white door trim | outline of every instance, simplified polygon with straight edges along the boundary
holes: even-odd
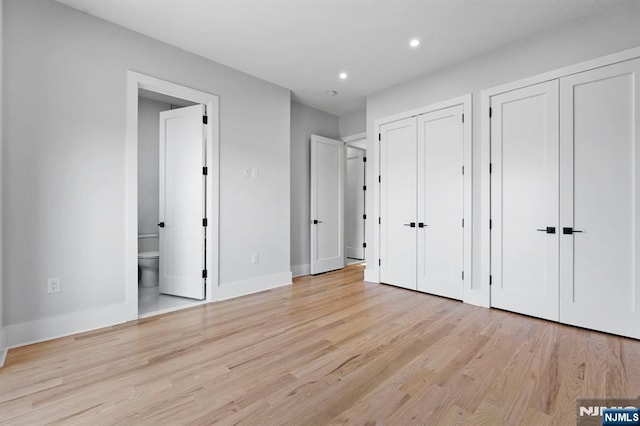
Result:
[[[375,183],[376,190],[372,191],[373,199],[373,213],[371,218],[374,222],[372,240],[376,242],[373,248],[372,256],[367,256],[367,264],[365,274],[368,280],[380,283],[380,270],[378,266],[380,255],[381,234],[379,225],[376,223],[381,211],[381,199],[380,195],[381,187],[376,177],[380,174],[381,167],[380,148],[378,137],[382,125],[395,121],[456,106],[462,105],[464,113],[464,200],[464,268],[465,274],[463,292],[463,302],[483,306],[490,306],[481,302],[483,298],[478,296],[479,291],[475,285],[472,270],[472,214],[473,210],[472,201],[472,119],[472,94],[467,94],[462,96],[440,102],[376,120],[374,124],[374,153],[373,157],[377,160],[369,163],[367,171],[372,174],[368,180]]]
[[[219,168],[219,100],[218,96],[133,71],[127,69],[126,121],[125,172],[125,293],[126,316],[128,321],[138,319],[138,282],[137,278],[138,226],[138,160],[137,156],[138,142],[138,90],[143,89],[187,100],[196,103],[206,105],[208,120],[206,128],[208,176],[210,180],[207,186],[208,235],[206,256],[208,275],[205,289],[207,302],[218,300],[219,286]]]
[[[340,138],[340,140],[348,144],[354,142],[364,140],[366,140],[367,137],[366,132],[361,132],[359,133],[358,133],[346,136]]]

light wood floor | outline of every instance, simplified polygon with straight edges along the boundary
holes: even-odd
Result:
[[[295,280],[292,286],[9,351],[6,367],[0,370],[0,424],[164,424],[169,423],[299,425],[336,423],[361,424],[574,424],[577,397],[634,397],[640,395],[640,342],[499,311],[473,307],[458,302],[383,285],[364,284],[361,266],[353,265],[343,271]]]

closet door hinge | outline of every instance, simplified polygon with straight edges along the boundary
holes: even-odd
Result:
[[[462,218],[462,228],[464,228],[464,218]]]
[[[464,272],[463,270],[461,276],[462,274],[462,280],[464,280]]]
[[[462,168],[462,175],[464,175],[465,169],[463,165]]]
[[[381,259],[379,259],[379,266],[381,266]]]
[[[366,220],[367,219],[367,215],[365,214],[363,214],[363,220]]]
[[[489,278],[489,285],[492,285],[492,275],[490,275]]]
[[[379,226],[381,223],[381,217],[379,217]]]
[[[203,227],[207,227],[208,225],[208,220],[207,218],[203,218],[202,221],[202,225]]]
[[[366,191],[367,190],[367,186],[365,184],[363,187],[363,191]]]
[[[463,112],[462,114],[462,123],[466,122],[465,121],[465,116]]]
[[[208,176],[208,167],[203,167],[202,170],[202,174],[206,176],[207,174]]]
[[[205,269],[203,270],[202,271],[202,278],[207,278],[207,270]]]
[[[489,111],[489,116],[491,119],[492,115],[492,109],[490,106]]]
[[[379,175],[379,180],[378,180],[380,184],[381,182],[381,175]]]
[[[492,229],[492,219],[490,219],[489,224],[489,229]]]
[[[492,174],[492,163],[489,163],[489,173]]]
[[[363,162],[366,163],[367,161],[367,157],[363,157]]]
[[[379,139],[377,140],[381,141],[381,134],[379,133],[378,137],[379,135]]]
[[[367,246],[366,242],[364,243],[363,244],[363,248],[366,248]]]
[[[208,124],[208,117],[207,115],[203,115],[203,124]]]

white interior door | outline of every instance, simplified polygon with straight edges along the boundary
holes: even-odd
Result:
[[[346,201],[346,228],[345,232],[346,240],[346,256],[349,258],[364,260],[364,235],[365,193],[364,189],[365,181],[365,160],[366,156],[365,151],[357,148],[347,147],[347,178]]]
[[[417,289],[416,277],[417,215],[417,147],[416,118],[412,117],[380,126],[380,197],[380,278],[381,282],[415,290]]]
[[[202,223],[205,216],[205,180],[202,173],[202,168],[205,164],[205,145],[203,121],[204,105],[190,106],[160,113],[160,147],[159,151],[160,165],[159,189],[160,217],[159,239],[160,243],[160,265],[159,284],[161,293],[203,300],[205,296],[203,273],[205,262],[205,228]]]
[[[344,243],[344,223],[345,151],[344,142],[315,135],[311,135],[311,247],[311,274],[317,274],[343,268],[345,264]]]
[[[464,237],[462,219],[464,215],[463,205],[464,187],[462,168],[464,161],[464,131],[462,117],[464,106],[460,105],[417,116],[418,166],[417,210],[418,214],[417,249],[417,290],[429,293],[461,300],[463,291],[464,245]]]
[[[559,171],[558,84],[557,80],[508,92],[491,98],[491,158],[492,166],[491,189],[491,271],[492,277],[491,306],[551,320],[558,320],[558,273]]]
[[[640,338],[640,283],[638,275],[640,246],[640,206],[639,202],[640,176],[638,169],[640,158],[640,60],[633,60],[578,74],[561,79],[561,192],[561,269],[560,322],[618,334]]]

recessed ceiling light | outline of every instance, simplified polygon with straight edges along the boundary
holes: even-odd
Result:
[[[339,78],[343,80],[347,79],[348,76],[346,72],[342,72],[339,74]]]
[[[420,40],[416,39],[412,39],[409,44],[412,47],[418,47],[420,44]]]
[[[326,94],[331,97],[335,96],[339,93],[337,91],[331,90],[329,91],[327,91]]]

